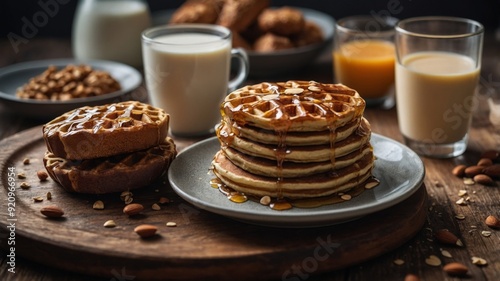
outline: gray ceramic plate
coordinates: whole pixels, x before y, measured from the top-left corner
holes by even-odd
[[[325,40],[321,43],[292,49],[266,53],[247,51],[250,64],[250,76],[255,77],[271,77],[295,71],[305,66],[310,63],[324,51],[327,47],[331,45],[333,38],[335,22],[333,18],[327,14],[315,10],[297,7],[293,7],[302,11],[305,18],[317,24],[322,29]],[[170,18],[175,10],[156,11],[152,16],[154,25],[164,25],[168,23]]]
[[[45,60],[26,62],[8,66],[0,69],[0,104],[4,105],[4,108],[13,112],[18,115],[46,119],[50,119],[70,110],[86,105],[96,105],[122,101],[134,98],[135,100],[140,98],[130,96],[131,92],[141,84],[142,80],[141,74],[135,69],[127,65],[115,62],[98,60],[80,61],[73,59],[55,59],[51,60]],[[123,90],[104,95],[93,97],[75,99],[67,101],[43,101],[23,99],[16,98],[16,90],[29,81],[29,79],[42,73],[51,65],[55,65],[59,69],[69,64],[87,64],[98,70],[103,70],[108,71],[120,84]]]
[[[253,201],[238,204],[230,201],[219,191],[211,186],[209,182],[214,176],[209,170],[213,156],[220,148],[219,141],[214,137],[195,144],[183,151],[173,162],[168,172],[169,180],[171,185],[177,194],[195,206],[211,212],[249,223],[279,227],[312,227],[336,224],[355,219],[390,207],[406,199],[419,189],[423,181],[425,173],[424,165],[418,155],[405,146],[391,139],[376,134],[372,134],[371,142],[374,148],[374,152],[377,157],[373,174],[381,182],[379,186],[364,192],[359,196],[342,203],[307,209],[295,208],[284,211],[276,211]]]

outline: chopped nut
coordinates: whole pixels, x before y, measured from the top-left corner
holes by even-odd
[[[29,183],[25,182],[21,182],[20,187],[23,189],[29,189],[31,186]]]
[[[398,265],[402,265],[406,262],[404,260],[400,259],[395,259],[393,262],[394,264]]]
[[[50,191],[46,193],[46,196],[47,200],[51,200],[52,199],[52,195]]]
[[[467,185],[474,185],[475,183],[472,178],[465,177],[463,180],[464,184]]]
[[[427,259],[425,259],[426,264],[430,265],[431,266],[439,266],[441,265],[441,261],[438,257],[434,255],[430,255]]]
[[[38,177],[40,181],[46,181],[48,177],[48,175],[46,171],[40,170],[41,171],[37,171],[37,177]]]
[[[123,201],[125,201],[126,197],[129,196],[131,196],[129,197],[133,196],[132,192],[128,191],[123,191],[120,195],[120,199]]]
[[[492,233],[490,232],[492,231],[483,231],[482,230],[481,235],[485,237],[490,237]]]
[[[467,205],[466,199],[465,198],[461,198],[455,202],[457,203],[455,204],[460,205]]]
[[[174,222],[167,222],[166,225],[168,227],[174,227],[178,225]]]
[[[462,220],[466,219],[464,218],[466,217],[462,214],[458,214],[454,217],[457,219]]]
[[[459,190],[458,195],[459,197],[463,197],[463,196],[467,195],[467,190]]]
[[[133,198],[130,196],[126,196],[124,201],[126,205],[127,204],[131,204],[133,202]]]
[[[160,197],[159,201],[157,202],[160,204],[166,204],[170,202],[170,201],[171,200],[166,197]]]
[[[261,204],[266,206],[269,205],[271,203],[271,199],[270,196],[263,196],[262,198],[261,196],[260,203]]]
[[[35,201],[33,202],[42,202],[44,200],[43,197],[38,196],[36,197],[31,198]]]
[[[352,198],[352,196],[348,194],[344,194],[340,196],[341,198],[342,199],[346,201],[351,200]]]
[[[18,174],[17,177],[19,179],[26,179],[26,176],[24,172],[22,172]]]
[[[441,255],[445,257],[452,258],[452,256],[450,252],[446,250],[441,250]]]
[[[98,200],[94,202],[93,205],[93,209],[97,210],[101,210],[104,209],[104,205],[103,201],[99,200]]]
[[[157,203],[153,203],[155,204],[152,204],[151,208],[154,210],[159,211],[157,210],[161,210],[160,204],[159,206]]]
[[[24,158],[23,160],[23,164],[26,165],[30,164],[30,159],[28,158]]]
[[[104,227],[111,228],[116,227],[116,224],[114,220],[107,220],[103,225]]]
[[[472,263],[476,265],[487,265],[487,261],[485,259],[478,257],[473,256],[471,259],[472,259]]]

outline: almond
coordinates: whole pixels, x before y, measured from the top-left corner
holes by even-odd
[[[143,224],[134,228],[134,232],[140,236],[141,238],[145,238],[150,237],[155,235],[157,231],[158,230],[156,226],[147,224]]]
[[[484,185],[493,185],[494,183],[493,179],[487,175],[483,174],[478,174],[474,176],[473,179],[475,182]]]
[[[491,159],[487,158],[482,158],[478,161],[477,166],[482,166],[484,167],[493,165],[493,163]]]
[[[482,153],[481,158],[487,158],[493,160],[491,161],[499,160],[500,158],[500,151],[490,150],[489,150]]]
[[[453,168],[452,173],[454,175],[458,177],[463,177],[465,174],[465,169],[468,168],[464,165],[457,165],[457,166]]]
[[[38,177],[40,181],[46,181],[48,179],[48,175],[46,171],[40,170],[41,171],[37,171],[37,177]]]
[[[466,176],[470,177],[474,177],[475,175],[483,173],[484,167],[478,166],[470,166],[466,168],[465,171],[464,170]]]
[[[468,270],[468,268],[464,265],[461,263],[455,262],[451,262],[453,263],[446,264],[443,268],[444,271],[450,275],[457,276],[462,276],[467,274]]]
[[[483,173],[491,177],[498,178],[500,178],[500,164],[496,164],[484,168]]]
[[[439,242],[446,244],[452,245],[463,246],[463,244],[461,240],[454,234],[448,230],[446,229],[442,229],[437,231],[436,230],[435,237]]]
[[[52,205],[53,206],[48,206],[41,208],[40,212],[45,216],[51,218],[56,218],[60,217],[64,215],[64,211],[60,208],[58,206]]]
[[[129,216],[137,215],[138,214],[142,211],[144,210],[144,208],[142,204],[136,203],[126,205],[123,209],[123,213],[127,214]]]
[[[488,227],[496,229],[500,229],[500,220],[494,216],[492,214],[485,219],[485,223]]]
[[[420,278],[417,276],[413,274],[407,274],[404,279],[404,281],[420,281]]]

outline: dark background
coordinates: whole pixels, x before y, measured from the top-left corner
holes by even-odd
[[[337,19],[346,16],[360,14],[378,14],[384,16],[388,14],[388,5],[397,5],[401,11],[391,15],[401,19],[414,16],[441,15],[465,17],[476,20],[484,24],[487,32],[495,30],[500,25],[500,0],[468,0],[464,1],[454,0],[351,0],[347,1],[317,0],[271,0],[272,6],[280,6],[284,5],[304,7],[318,10],[331,15]],[[70,38],[73,18],[78,0],[0,0],[0,35],[2,39],[7,39],[7,34],[14,33],[21,36],[24,20],[33,21],[34,16],[42,10],[40,3],[58,3],[58,12],[48,18],[47,24],[41,26],[36,34],[37,38],[46,37],[55,37]],[[148,0],[149,7],[153,14],[158,11],[178,8],[183,2],[179,0]]]

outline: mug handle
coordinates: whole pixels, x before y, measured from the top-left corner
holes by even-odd
[[[239,67],[237,71],[237,75],[233,79],[228,82],[228,92],[231,92],[235,90],[245,81],[248,76],[249,72],[249,63],[248,56],[244,49],[240,48],[233,48],[235,49],[231,49],[231,58],[235,58],[240,62],[237,64]]]

